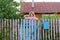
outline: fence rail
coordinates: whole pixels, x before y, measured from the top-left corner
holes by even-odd
[[[54,18],[56,19],[45,19],[39,20],[35,20],[21,19],[0,19],[0,40],[60,40],[60,19],[58,18]],[[45,21],[49,22],[49,29],[44,29],[44,26],[43,25]]]

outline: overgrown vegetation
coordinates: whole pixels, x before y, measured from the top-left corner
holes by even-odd
[[[51,18],[59,18],[59,15],[58,17],[57,12],[53,13],[55,14],[49,14],[51,15],[47,14],[49,16],[42,16],[42,18],[50,19]]]
[[[21,17],[17,15],[20,15],[21,10],[20,10],[16,7],[19,7],[22,2],[20,3],[17,2],[13,0],[0,0],[0,19],[6,18],[9,19],[15,18],[19,18]]]

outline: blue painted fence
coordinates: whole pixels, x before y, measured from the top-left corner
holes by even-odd
[[[25,19],[21,19],[20,30],[20,40],[40,40],[40,21],[32,20]]]

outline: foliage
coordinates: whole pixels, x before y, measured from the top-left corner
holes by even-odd
[[[24,14],[21,12],[22,13],[18,14],[18,17],[24,19]]]
[[[20,12],[17,8],[20,4],[17,2],[13,0],[0,0],[0,18],[18,18],[18,15],[15,13]]]
[[[47,18],[45,19],[54,18],[59,18],[57,14],[57,12],[55,12],[53,16],[49,15],[48,16],[44,16],[41,18]]]

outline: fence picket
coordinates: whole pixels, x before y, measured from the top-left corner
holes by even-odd
[[[28,40],[28,20],[26,18],[26,40]]]
[[[38,22],[38,40],[40,40],[40,19]],[[35,35],[36,35],[36,34],[35,33]]]
[[[43,31],[43,40],[45,39],[44,34],[44,28]],[[43,21],[44,23],[44,19],[42,19]]]
[[[17,40],[19,40],[19,33],[20,35],[19,30],[19,19],[17,19]]]
[[[22,40],[22,20],[21,18],[21,22],[20,31],[20,40]]]
[[[9,24],[10,28],[10,40],[12,40],[11,29],[11,19],[9,20],[10,22],[10,26]]]
[[[52,40],[52,22],[53,22],[51,18],[51,40]]]
[[[29,19],[29,40],[31,40],[31,24]]]
[[[59,24],[58,22],[59,26],[58,24],[59,28],[59,40],[60,38],[60,19],[58,19]]]
[[[24,31],[23,35],[23,39],[25,40],[25,18],[23,21],[24,25],[23,23],[23,30],[24,28],[23,33]]]
[[[36,20],[33,20],[33,40],[36,40]]]

